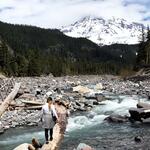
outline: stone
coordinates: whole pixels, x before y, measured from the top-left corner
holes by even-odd
[[[94,150],[92,147],[84,143],[80,143],[77,148],[76,150]]]
[[[111,115],[107,117],[103,120],[105,120],[110,123],[123,123],[128,121],[128,117],[127,116],[115,115]]]
[[[143,122],[143,118],[144,119],[150,118],[150,109],[138,108],[130,108],[129,110],[130,116],[130,120],[131,122],[134,121],[132,122],[137,121]]]
[[[105,96],[102,94],[96,94],[96,100],[99,102],[101,102],[105,100]]]
[[[36,94],[36,96],[41,94],[42,90],[39,88],[37,88],[36,91],[35,96]]]
[[[142,137],[138,136],[137,135],[134,139],[134,141],[138,143],[142,142]]]
[[[52,91],[48,91],[45,95],[48,97],[52,95],[53,94]]]
[[[93,88],[96,90],[102,90],[103,88],[102,83],[100,83],[96,84],[97,85]]]
[[[0,121],[0,134],[3,134],[4,132],[4,128],[2,123]]]
[[[150,109],[150,104],[141,102],[140,101],[137,105],[137,109],[138,108]]]

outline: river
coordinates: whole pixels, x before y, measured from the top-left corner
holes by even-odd
[[[72,150],[77,147],[79,143],[85,143],[91,146],[97,150],[122,150],[137,149],[148,150],[149,145],[149,141],[150,129],[149,124],[142,124],[138,123],[134,124],[129,123],[121,123],[117,124],[104,122],[104,119],[111,114],[129,115],[128,110],[131,107],[136,107],[137,102],[140,101],[148,102],[147,100],[137,96],[137,95],[130,96],[128,95],[116,95],[109,93],[105,93],[108,100],[104,101],[102,105],[97,106],[88,112],[82,112],[70,117],[65,138],[61,146],[61,150]],[[36,127],[30,127],[26,128],[20,128],[10,129],[0,136],[0,150],[11,150],[18,145],[25,142],[31,142],[32,137],[38,137],[39,141],[44,143],[44,134],[43,130]],[[142,140],[142,143],[135,143],[134,138],[136,136],[141,136]]]

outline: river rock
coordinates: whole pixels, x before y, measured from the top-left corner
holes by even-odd
[[[11,127],[14,128],[20,124],[17,122],[12,122],[12,123]]]
[[[2,123],[0,121],[0,134],[4,133],[4,127]]]
[[[95,85],[94,89],[97,90],[102,90],[103,88],[102,83],[99,83]]]
[[[92,105],[98,105],[99,103],[94,99],[89,99],[91,100],[87,100],[84,102],[85,106],[95,107]]]
[[[90,93],[92,92],[88,93],[85,93],[84,96],[86,99],[96,99],[97,98],[95,93]]]
[[[142,122],[148,124],[150,124],[150,118],[145,118],[147,119],[142,119]]]
[[[38,87],[35,91],[35,94],[36,96],[41,94],[42,92],[43,91],[39,88]]]
[[[137,109],[138,108],[150,109],[150,104],[141,102],[140,101],[137,105]]]
[[[47,91],[49,92],[46,92],[45,96],[46,94],[46,98],[47,97],[51,96],[53,93],[52,91]]]
[[[127,116],[115,115],[110,115],[110,116],[105,118],[104,120],[105,120],[110,123],[123,123],[128,121],[128,117]]]
[[[136,136],[134,139],[134,141],[138,143],[142,142],[142,137],[140,136]]]
[[[63,91],[66,93],[74,91],[73,90],[73,88],[71,87],[67,87],[69,86],[65,87],[64,86]]]
[[[106,99],[104,95],[102,94],[96,94],[96,100],[99,102],[101,102],[105,100]]]

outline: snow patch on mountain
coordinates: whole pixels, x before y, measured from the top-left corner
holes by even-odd
[[[129,21],[123,19],[117,18],[112,17],[111,19],[98,18],[92,17],[85,17],[71,25],[63,27],[60,30],[66,35],[73,37],[83,37],[88,39],[99,45],[109,45],[114,43],[127,44],[135,44],[139,42],[139,37],[140,37],[143,24],[131,22],[127,22]]]

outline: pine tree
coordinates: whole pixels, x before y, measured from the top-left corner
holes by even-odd
[[[142,65],[144,65],[146,62],[146,58],[145,43],[145,39],[146,41],[145,36],[144,28],[142,25],[141,36],[140,34],[139,48],[137,57],[136,62],[136,66],[139,67]]]
[[[146,40],[149,41],[150,41],[150,29],[148,24],[147,29],[147,35]]]

